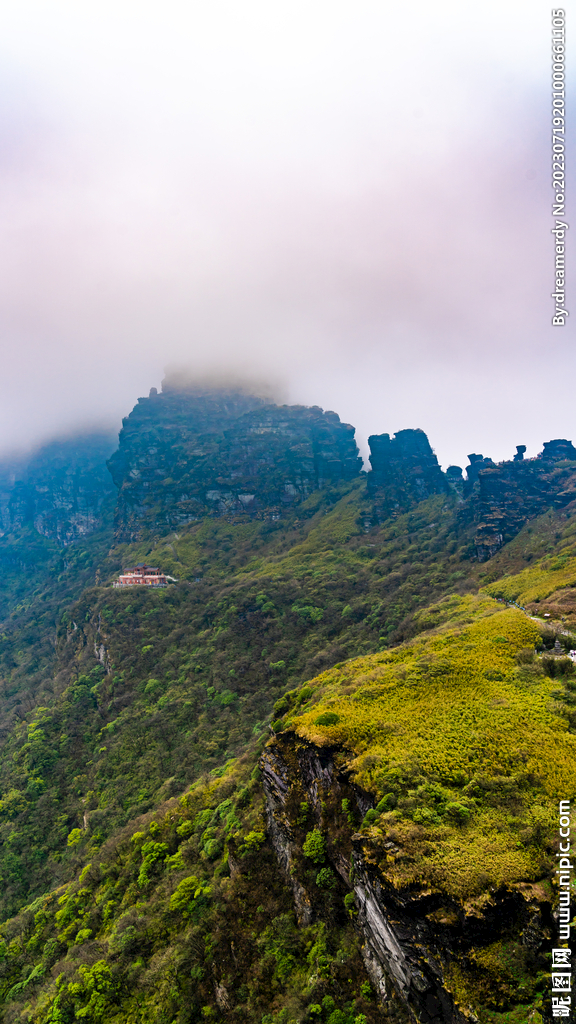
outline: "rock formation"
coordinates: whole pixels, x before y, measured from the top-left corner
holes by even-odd
[[[463,494],[465,482],[463,477],[462,468],[458,466],[452,465],[446,469],[446,479],[449,484],[459,495]]]
[[[517,534],[525,522],[549,508],[561,507],[576,499],[576,448],[565,438],[544,443],[542,452],[534,459],[525,459],[526,445],[518,445],[513,459],[496,465],[491,458],[475,453],[470,454],[464,482],[460,467],[452,466],[443,474],[424,431],[419,430],[399,431],[392,439],[386,434],[369,437],[371,470],[368,476],[368,495],[371,500],[371,513],[366,522],[376,524],[407,510],[419,502],[435,494],[455,492],[464,500],[458,518],[460,528],[475,529],[474,546],[476,557],[481,561],[488,559]]]
[[[473,486],[477,481],[479,476],[480,470],[496,466],[490,457],[485,457],[481,454],[472,453],[468,455],[469,465],[466,469],[466,480],[467,486],[466,490],[469,495]]]
[[[512,539],[529,519],[541,514],[547,509],[565,506],[576,499],[576,450],[570,442],[562,439],[544,443],[542,452],[534,459],[524,459],[525,446],[517,446],[517,455],[511,460],[497,465],[477,455],[469,455],[470,465],[467,470],[467,492],[469,500],[461,515],[462,520],[473,521],[476,525],[475,545],[478,559],[483,562],[497,552],[502,545]]]
[[[380,522],[392,515],[405,511],[413,505],[435,494],[449,493],[449,484],[439,465],[425,433],[419,429],[407,429],[397,432],[392,439],[389,434],[373,435],[369,437],[371,471],[368,475],[368,494],[373,504],[373,514],[375,522]]]
[[[3,534],[33,526],[42,535],[64,546],[91,533],[102,525],[103,506],[114,495],[114,488],[106,467],[106,460],[114,445],[114,435],[98,433],[53,441],[39,448],[29,459],[13,465],[7,463],[0,473],[0,516]]]
[[[312,491],[327,487],[330,483],[353,478],[360,473],[362,463],[354,438],[354,427],[341,423],[337,414],[314,407],[269,405],[261,398],[232,390],[189,387],[184,390],[169,389],[140,401],[123,425],[118,450],[107,463],[119,492],[116,516],[116,536],[123,541],[137,538],[143,528],[161,532],[207,516],[279,516],[283,508],[304,500]]]
[[[0,534],[32,528],[64,547],[103,526],[116,489],[115,540],[130,543],[146,533],[161,534],[206,517],[280,518],[284,510],[298,505],[313,492],[359,476],[362,466],[352,427],[319,407],[272,405],[269,398],[247,393],[239,387],[177,386],[167,380],[160,394],[153,387],[148,398],[141,398],[123,424],[116,452],[105,462],[114,444],[110,434],[94,434],[56,441],[42,447],[30,459],[0,463]],[[478,453],[470,454],[465,480],[459,466],[450,466],[444,474],[424,432],[417,428],[369,437],[371,471],[367,475],[368,508],[364,513],[365,529],[403,513],[433,495],[453,495],[460,506],[455,530],[473,536],[475,556],[482,561],[488,559],[532,517],[576,500],[576,447],[567,439],[547,441],[537,458],[525,459],[526,445],[518,445],[513,459],[498,464]]]
[[[543,447],[543,451],[539,454],[538,458],[544,460],[564,461],[562,460],[576,461],[576,450],[571,441],[564,439],[556,439],[548,442],[544,442]]]
[[[469,1024],[477,1019],[469,1007],[459,1005],[445,979],[454,967],[476,970],[478,951],[507,936],[511,928],[523,935],[543,967],[551,920],[551,906],[527,885],[504,887],[480,905],[472,900],[469,906],[433,886],[399,888],[386,874],[387,856],[391,864],[404,853],[394,841],[383,839],[376,849],[369,838],[357,833],[348,842],[328,843],[327,855],[344,888],[355,893],[358,930],[361,936],[364,961],[386,1019],[400,1019],[422,1024]],[[282,871],[292,888],[298,919],[303,926],[314,920],[314,899],[303,883],[301,844],[304,833],[298,819],[299,807],[308,806],[313,814],[306,827],[330,828],[329,832],[344,836],[342,802],[354,810],[360,821],[373,804],[370,796],[352,784],[343,751],[324,747],[318,748],[285,732],[266,748],[260,762],[267,805],[268,830]]]

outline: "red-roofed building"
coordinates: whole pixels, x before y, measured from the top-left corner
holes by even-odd
[[[167,586],[169,582],[177,582],[174,578],[165,574],[160,572],[159,568],[150,566],[145,563],[139,563],[133,568],[127,570],[118,577],[118,580],[113,583],[113,587],[143,586],[148,587],[163,588]]]

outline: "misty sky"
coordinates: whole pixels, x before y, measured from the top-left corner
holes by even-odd
[[[320,405],[354,424],[362,447],[368,434],[422,426],[445,467],[474,451],[502,460],[523,442],[532,456],[553,436],[576,440],[575,393],[576,291],[572,200],[570,326],[552,329],[553,262],[550,173],[550,5],[534,0],[394,3],[383,0],[169,0],[135,3],[124,0],[6,0],[0,7],[0,316],[3,398],[0,416],[0,451],[38,442],[73,428],[116,423],[151,386],[159,387],[166,366],[186,365],[196,373],[231,372],[271,379],[288,401]],[[566,3],[569,41],[576,39],[576,3]],[[573,82],[576,50],[568,54]]]

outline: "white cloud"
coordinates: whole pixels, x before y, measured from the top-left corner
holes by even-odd
[[[548,436],[571,435],[572,330],[550,328],[552,277],[549,171],[549,11],[537,3],[411,4],[408,10],[384,2],[282,2],[62,3],[20,2],[0,11],[0,54],[4,58],[2,178],[0,262],[0,321],[5,395],[0,421],[4,449],[86,422],[125,415],[136,397],[159,383],[165,364],[185,361],[200,371],[231,366],[284,379],[292,399],[335,408],[363,434],[422,426],[445,464],[483,446],[497,459],[521,442],[537,447]]]

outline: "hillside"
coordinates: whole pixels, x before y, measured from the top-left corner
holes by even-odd
[[[545,1000],[555,898],[553,882],[556,801],[574,796],[573,662],[551,649],[576,647],[573,594],[576,580],[575,456],[565,442],[550,442],[539,459],[500,464],[472,456],[468,473],[442,472],[422,430],[371,436],[372,470],[361,473],[353,428],[318,408],[277,407],[243,394],[167,390],[140,402],[125,424],[110,469],[117,489],[87,487],[82,480],[104,480],[105,443],[52,447],[3,477],[5,524],[0,551],[6,582],[3,605],[0,860],[3,949],[0,982],[4,1022],[246,1020],[274,1024],[316,1020],[332,1024],[548,1021]],[[179,581],[165,590],[113,589],[119,569],[145,560]],[[21,520],[10,512],[25,487],[30,511]],[[58,474],[73,451],[76,462],[66,480]]]

